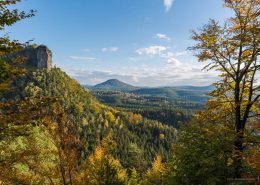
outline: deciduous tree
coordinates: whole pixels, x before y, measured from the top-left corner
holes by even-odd
[[[110,134],[105,138],[104,139],[99,146],[97,146],[94,152],[88,158],[87,170],[86,171],[87,179],[88,183],[98,185],[122,185],[126,183],[127,177],[126,170],[124,170],[119,161],[120,160],[115,159],[111,154],[111,150],[115,147],[115,143],[112,139],[112,135]]]
[[[149,185],[157,184],[159,185],[164,183],[167,175],[168,175],[168,170],[166,166],[167,165],[162,162],[162,159],[160,155],[157,155],[154,159],[152,166],[147,172],[144,179],[144,184]]]
[[[260,43],[260,23],[259,19],[260,11],[260,0],[224,0],[224,6],[233,11],[234,15],[225,21],[225,25],[220,25],[217,21],[212,20],[197,32],[193,30],[192,38],[198,42],[195,46],[191,48],[197,52],[196,55],[200,61],[209,61],[209,64],[204,67],[209,70],[214,69],[220,71],[220,82],[215,83],[216,89],[213,94],[219,102],[223,102],[225,104],[228,102],[231,108],[231,114],[228,115],[229,123],[234,125],[234,128],[236,132],[236,138],[234,142],[235,148],[234,156],[236,170],[235,175],[237,177],[241,177],[242,171],[242,166],[243,140],[246,126],[249,122],[251,117],[259,115],[259,108],[253,109],[259,105],[259,91],[260,87],[256,80],[260,67],[259,63]]]

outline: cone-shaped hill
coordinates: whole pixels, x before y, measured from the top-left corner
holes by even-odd
[[[108,80],[102,83],[98,84],[91,88],[94,90],[111,90],[126,91],[130,91],[138,89],[138,87],[133,86],[123,82],[116,79],[112,79]]]

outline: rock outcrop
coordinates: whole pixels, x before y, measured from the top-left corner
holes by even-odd
[[[16,53],[10,54],[12,55],[7,56],[7,58],[14,58],[20,56],[18,57],[23,57],[25,60],[25,64],[39,69],[47,68],[49,71],[52,67],[52,54],[51,50],[49,50],[47,46],[43,45],[39,45],[41,46],[29,46],[24,49],[23,50]]]

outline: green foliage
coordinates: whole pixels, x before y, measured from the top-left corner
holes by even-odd
[[[46,102],[50,103],[51,99],[40,99],[40,101],[31,101],[11,102],[0,106],[1,113],[0,118],[1,122],[0,127],[0,150],[1,154],[0,161],[0,169],[1,173],[0,176],[1,182],[9,184],[28,184],[32,183],[37,184],[46,183],[50,183],[50,179],[57,181],[55,170],[57,165],[57,149],[53,142],[53,141],[45,125],[41,123],[41,118],[43,117],[46,106]]]
[[[193,116],[194,111],[202,109],[204,106],[204,102],[209,98],[205,95],[208,89],[197,90],[195,86],[194,89],[184,89],[178,90],[173,87],[174,88],[158,88],[158,90],[149,89],[140,89],[136,91],[125,92],[115,91],[103,91],[105,90],[92,91],[93,95],[100,101],[105,104],[110,106],[115,107],[123,111],[130,111],[139,114],[148,119],[156,120],[164,124],[178,128],[184,123],[189,121]]]
[[[131,168],[131,174],[129,179],[127,183],[127,185],[138,185],[139,183],[139,179],[137,171],[136,171],[134,167],[132,170]]]
[[[109,134],[101,143],[101,145],[97,147],[93,153],[88,158],[87,168],[86,172],[87,176],[87,181],[91,184],[96,185],[94,184],[101,185],[122,185],[126,183],[127,177],[126,170],[122,168],[122,167],[119,161],[114,158],[111,154],[111,151],[115,149],[116,145],[111,138],[111,134]]]
[[[259,62],[260,48],[260,44],[259,40],[260,36],[260,27],[259,16],[260,0],[223,0],[224,6],[233,12],[232,16],[222,25],[217,21],[211,20],[198,31],[193,31],[192,37],[197,43],[191,49],[195,50],[199,61],[208,61],[208,64],[204,67],[209,70],[215,69],[220,72],[220,80],[215,83],[216,90],[211,94],[216,98],[218,102],[223,102],[224,106],[231,106],[230,110],[231,114],[225,118],[228,119],[233,123],[236,134],[236,138],[234,142],[235,177],[241,178],[244,171],[242,164],[244,148],[244,140],[246,127],[252,120],[253,115],[259,115],[259,108],[260,88],[257,73],[259,72],[260,60]]]
[[[178,133],[177,142],[173,146],[173,158],[170,164],[171,169],[171,173],[170,184],[199,184],[203,185],[210,184],[227,184],[227,178],[232,175],[232,159],[233,137],[233,133],[229,128],[222,125],[214,125],[209,123],[203,124],[195,123],[191,123],[191,124],[181,129],[182,130]]]
[[[82,145],[77,151],[79,154],[79,161],[84,162],[87,156],[94,152],[100,141],[104,138],[111,132],[114,140],[117,144],[117,148],[112,151],[112,156],[119,160],[123,167],[130,170],[133,166],[142,174],[151,164],[155,155],[159,152],[167,162],[170,155],[170,144],[174,141],[175,129],[164,125],[156,121],[147,120],[136,114],[119,111],[101,104],[87,91],[79,85],[76,81],[69,78],[65,73],[56,68],[49,71],[45,70],[33,71],[16,79],[13,83],[11,90],[5,93],[4,98],[8,100],[14,98],[18,100],[29,99],[43,97],[54,97],[57,105],[53,106],[50,104],[48,114],[51,120],[55,120],[60,127],[61,121],[55,115],[63,114],[66,118],[67,122],[68,132],[80,140]],[[135,161],[131,161],[133,158],[133,149],[131,145],[139,146],[137,150],[140,155],[136,156]],[[163,139],[159,138],[162,133],[166,137]],[[55,107],[58,106],[60,110],[57,112]]]
[[[168,174],[169,171],[168,170],[165,163],[162,162],[162,159],[160,155],[157,155],[154,159],[152,167],[149,169],[148,169],[147,173],[146,173],[143,181],[142,184],[147,185],[162,184],[166,181]]]
[[[23,61],[20,59],[16,59],[16,61],[12,61],[8,62],[2,59],[6,56],[6,55],[19,50],[23,48],[24,45],[20,43],[16,40],[11,40],[8,35],[1,34],[0,39],[0,96],[1,96],[2,91],[7,90],[9,86],[10,80],[16,76],[24,72],[24,69],[19,68],[19,66],[17,66],[17,63],[21,63]],[[20,0],[1,0],[0,3],[0,32],[2,33],[6,27],[11,26],[17,22],[24,19],[34,16],[35,11],[32,10],[28,13],[19,10],[11,7],[13,6],[22,1]]]
[[[12,77],[10,69],[10,66],[3,61],[1,59],[0,64],[0,83],[2,83],[8,80]]]
[[[22,1],[20,0],[1,0],[0,3],[0,8],[1,12],[0,17],[0,31],[2,31],[6,28],[5,27],[11,26],[17,22],[24,19],[34,16],[35,12],[35,11],[32,10],[28,13],[24,12],[26,11],[21,11],[17,9],[9,7],[12,6],[13,6]],[[15,51],[21,47],[23,45],[16,40],[12,41],[7,35],[3,35],[5,36],[0,37],[0,57],[1,57],[7,54]]]

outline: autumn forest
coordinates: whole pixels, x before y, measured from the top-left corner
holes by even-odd
[[[104,185],[215,185],[258,184],[260,176],[260,97],[259,74],[260,64],[259,60],[260,48],[260,0],[222,0],[223,7],[232,12],[232,16],[225,20],[218,21],[211,19],[201,27],[193,30],[190,35],[195,44],[186,49],[194,54],[199,64],[204,64],[204,70],[218,72],[218,80],[209,86],[201,87],[182,86],[153,88],[132,86],[117,80],[111,80],[100,85],[93,86],[83,85],[60,68],[51,65],[51,51],[45,46],[39,45],[33,41],[25,43],[5,34],[5,30],[20,22],[26,22],[37,16],[37,10],[24,10],[18,6],[24,0],[0,0],[0,165],[0,185]],[[41,63],[46,59],[48,63]],[[33,52],[39,52],[34,56]]]

